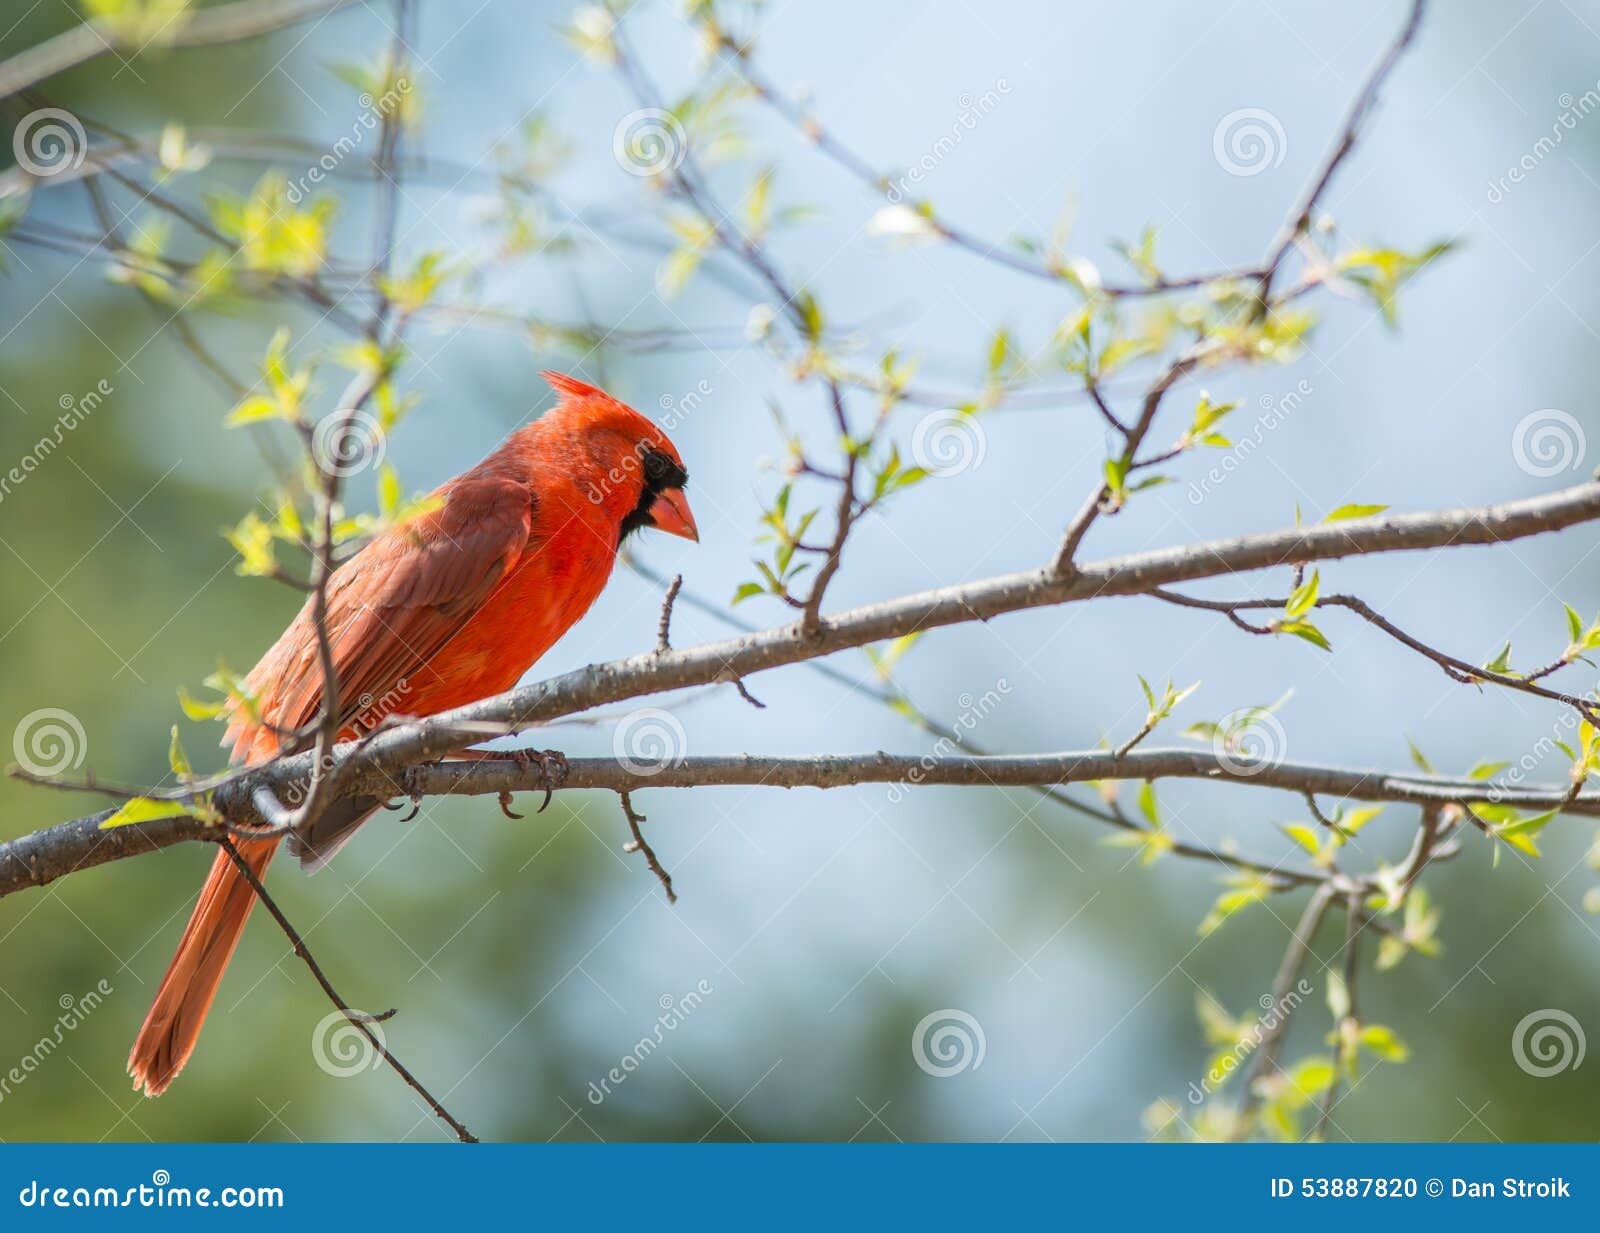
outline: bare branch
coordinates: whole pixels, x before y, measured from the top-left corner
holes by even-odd
[[[243,41],[334,12],[356,2],[352,0],[235,0],[231,3],[191,11],[152,42],[164,48],[196,47]],[[119,46],[114,24],[91,20],[71,28],[1,63],[0,68],[0,99],[7,98],[60,73],[112,51]]]
[[[679,574],[674,576],[666,590],[658,622],[656,649],[658,654],[671,650],[669,638],[674,605],[682,588],[683,576]]]
[[[1263,1099],[1259,1081],[1272,1073],[1297,1003],[1290,999],[1316,933],[1334,897],[1334,887],[1325,884],[1313,892],[1291,938],[1274,981],[1271,994],[1274,1014],[1257,1049],[1246,1079],[1247,1090],[1242,1105],[1243,1112],[1247,1114]]]
[[[870,784],[919,786],[1030,787],[1104,781],[1187,779],[1437,808],[1492,804],[1543,811],[1558,808],[1577,816],[1600,817],[1600,791],[1573,794],[1565,785],[1507,786],[1478,780],[1301,763],[1253,761],[1204,749],[1138,749],[1121,756],[1102,749],[1043,754],[946,756],[885,753],[799,756],[712,755],[689,757],[641,776],[638,767],[607,758],[573,758],[559,784],[551,784],[541,766],[506,759],[430,762],[403,773],[407,788],[424,796],[499,796],[502,792],[597,789],[620,793],[645,787],[685,789],[716,786],[837,788]],[[0,844],[0,897],[83,869],[190,841],[217,841],[218,829],[186,816],[99,830],[110,812],[101,812]],[[339,792],[375,806],[392,794],[395,777],[385,764],[347,755]],[[306,776],[308,754],[270,764],[251,778],[260,784],[289,785]],[[243,784],[231,788],[228,815],[244,825],[264,819],[254,801],[232,799]],[[1257,871],[1298,884],[1342,880],[1268,866]],[[1203,848],[1187,853],[1224,863],[1252,867]]]
[[[445,1122],[462,1142],[478,1142],[477,1138],[439,1102],[417,1078],[388,1049],[383,1038],[372,1030],[370,1024],[388,1020],[397,1013],[393,1009],[374,1016],[353,1009],[337,992],[301,937],[250,866],[240,855],[230,839],[223,837],[220,842],[235,868],[248,883],[289,940],[293,953],[303,960],[330,1001],[364,1037],[375,1051],[409,1087],[418,1094],[435,1114]]]
[[[662,885],[669,904],[676,904],[677,898],[671,877],[661,864],[655,852],[642,833],[639,825],[648,820],[644,815],[636,813],[633,808],[629,792],[624,789],[619,792],[619,799],[632,836],[631,841],[625,847],[625,851],[642,853],[650,870]]]
[[[1425,0],[1414,0],[1402,29],[1374,66],[1349,111],[1339,136],[1325,161],[1299,201],[1291,210],[1269,248],[1259,278],[1259,300],[1265,305],[1270,295],[1272,279],[1295,242],[1310,226],[1314,212],[1340,165],[1353,149],[1359,137],[1362,124],[1375,104],[1382,85],[1418,32],[1425,8]]]

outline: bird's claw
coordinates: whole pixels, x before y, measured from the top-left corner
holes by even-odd
[[[554,750],[514,750],[512,755],[520,769],[525,771],[537,764],[540,774],[540,784],[545,794],[537,813],[542,813],[550,805],[554,789],[565,781],[570,768],[564,753]]]
[[[408,823],[419,814],[424,795],[422,788],[422,776],[423,766],[414,765],[406,768],[402,775],[401,783],[412,805],[411,811],[399,821]]]
[[[540,778],[539,785],[543,790],[544,797],[537,812],[542,813],[551,801],[554,789],[564,782],[570,769],[565,755],[556,750],[537,750],[515,749],[506,751],[494,751],[488,756],[509,759],[524,773],[537,766]],[[502,790],[499,794],[499,807],[508,818],[519,820],[524,816],[511,811],[510,807],[512,796],[510,790]]]

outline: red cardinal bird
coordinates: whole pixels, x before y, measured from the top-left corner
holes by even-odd
[[[560,373],[542,373],[560,396],[557,408],[515,433],[483,462],[436,490],[437,508],[376,538],[332,575],[328,589],[328,628],[337,669],[342,740],[360,735],[389,714],[427,716],[507,691],[584,614],[605,587],[622,537],[645,526],[697,541],[698,531],[683,492],[688,477],[675,447],[648,419],[600,390]],[[155,1097],[168,1087],[189,1058],[256,897],[224,851],[219,853],[127,1062],[135,1087]],[[257,764],[278,753],[277,732],[299,730],[320,716],[323,686],[310,601],[245,679],[258,704],[259,722],[236,710],[227,733],[234,763]],[[368,801],[334,803],[308,833],[287,840],[304,867],[318,869],[374,810]],[[276,852],[277,839],[240,841],[237,849],[259,878]]]

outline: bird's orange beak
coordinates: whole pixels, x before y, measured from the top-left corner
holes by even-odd
[[[699,538],[697,526],[682,489],[673,488],[661,491],[651,506],[648,512],[651,523],[658,530],[696,542]]]

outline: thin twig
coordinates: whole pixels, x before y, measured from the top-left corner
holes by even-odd
[[[1341,164],[1355,147],[1363,123],[1376,102],[1382,85],[1418,32],[1425,9],[1425,0],[1413,0],[1408,15],[1401,30],[1373,67],[1347,114],[1338,138],[1297,204],[1292,208],[1268,249],[1259,277],[1259,301],[1264,306],[1268,301],[1274,276],[1295,242],[1311,225],[1313,213]]]
[[[1483,668],[1433,647],[1405,631],[1356,596],[1343,594],[1330,594],[1317,597],[1316,608],[1341,608],[1352,612],[1400,643],[1435,663],[1452,679],[1461,683],[1487,683],[1522,692],[1571,707],[1591,722],[1600,723],[1600,706],[1594,700],[1541,686],[1535,681],[1549,676],[1570,662],[1563,659],[1525,676],[1514,676]],[[1271,635],[1277,631],[1270,625],[1257,625],[1243,620],[1237,613],[1244,611],[1281,610],[1288,602],[1286,597],[1240,600],[1207,600],[1160,587],[1151,589],[1152,596],[1174,605],[1223,613],[1239,628],[1254,635]]]
[[[1273,983],[1271,994],[1275,1014],[1272,1023],[1265,1032],[1246,1077],[1246,1090],[1240,1111],[1247,1117],[1262,1100],[1259,1082],[1273,1071],[1295,1007],[1288,1000],[1310,951],[1311,944],[1335,893],[1332,884],[1324,884],[1314,890],[1296,926]]]
[[[1361,915],[1362,899],[1360,892],[1351,892],[1346,898],[1346,934],[1344,943],[1342,976],[1348,1002],[1347,1013],[1341,1018],[1336,1018],[1333,1027],[1338,1050],[1334,1076],[1323,1093],[1317,1118],[1309,1137],[1312,1141],[1323,1141],[1327,1126],[1331,1124],[1332,1109],[1337,1105],[1346,1062],[1346,1051],[1355,1052],[1353,1042],[1360,1025],[1357,992],[1362,925]]]
[[[677,898],[671,878],[658,859],[655,852],[643,835],[639,825],[648,820],[645,816],[634,811],[629,793],[626,789],[618,791],[619,799],[632,836],[631,842],[623,847],[625,851],[642,853],[649,868],[659,881],[664,889],[669,904],[676,904]]]
[[[376,1016],[355,1010],[340,996],[299,934],[229,838],[223,837],[218,840],[237,870],[272,916],[289,941],[293,951],[306,965],[330,1001],[367,1040],[376,1052],[408,1086],[418,1093],[434,1114],[446,1123],[462,1142],[478,1142],[477,1138],[436,1099],[428,1090],[389,1050],[380,1036],[371,1030],[369,1024],[388,1020],[397,1012],[392,1009]]]
[[[663,654],[671,649],[669,637],[674,605],[677,599],[683,583],[682,574],[674,576],[667,588],[663,601],[657,626],[656,654]]]

